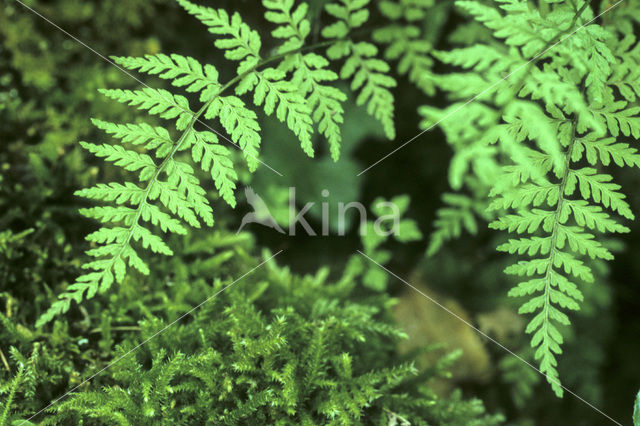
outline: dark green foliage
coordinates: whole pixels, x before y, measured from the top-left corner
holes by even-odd
[[[0,387],[0,395],[4,398],[0,409],[0,425],[15,424],[10,420],[19,418],[17,413],[24,413],[26,407],[21,405],[25,400],[29,401],[34,399],[36,393],[37,387],[40,383],[41,374],[37,370],[42,366],[40,352],[40,344],[37,343],[33,345],[33,351],[31,355],[27,360],[14,346],[10,348],[11,357],[17,367],[17,371],[12,379],[3,383]],[[5,318],[2,322],[6,323]]]
[[[383,219],[391,214],[393,209],[389,206],[396,207],[401,218],[409,208],[410,198],[406,195],[395,197],[389,201],[379,198],[375,200],[371,210],[375,216],[375,220],[369,220],[364,225],[362,241],[364,255],[381,265],[387,264],[392,256],[390,251],[383,248],[384,243],[392,238],[403,243],[421,240],[422,235],[415,221],[411,219],[400,219],[397,224],[392,221]],[[375,291],[382,291],[386,290],[389,278],[388,273],[376,265],[365,261],[365,272],[363,278],[364,286]]]
[[[447,357],[430,370],[419,375],[410,361],[396,360],[393,341],[406,336],[389,323],[389,310],[393,300],[383,296],[358,297],[353,293],[364,270],[357,256],[336,283],[327,283],[328,269],[302,278],[272,263],[242,280],[209,302],[187,319],[149,341],[146,345],[112,367],[111,380],[95,379],[106,386],[103,390],[77,393],[48,410],[55,415],[47,419],[46,424],[94,419],[106,424],[152,424],[162,421],[181,424],[356,424],[377,419],[375,423],[386,423],[393,415],[408,419],[414,424],[473,424],[498,424],[500,416],[486,416],[479,401],[462,401],[458,393],[451,399],[441,399],[426,386],[429,380],[444,374],[455,358]],[[169,321],[154,317],[142,323],[138,339],[120,345],[113,355],[116,360],[136,343],[153,336]],[[214,285],[183,282],[188,273],[175,282],[173,291],[180,293],[182,288],[201,291],[200,295],[214,294],[228,283],[216,279]],[[241,272],[252,265],[235,265]],[[213,244],[225,237],[208,239]],[[190,266],[185,272],[199,269]]]
[[[24,371],[24,366],[21,364],[15,376],[8,384],[7,388],[2,389],[3,393],[7,394],[4,401],[3,405],[0,409],[0,424],[4,425],[8,420],[12,407],[14,397],[16,392],[18,388],[22,383],[22,379]]]

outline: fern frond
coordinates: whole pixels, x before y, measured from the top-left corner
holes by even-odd
[[[390,90],[397,85],[396,80],[389,75],[390,67],[385,61],[377,58],[378,48],[373,44],[366,42],[355,42],[348,38],[351,31],[361,27],[369,19],[368,0],[340,0],[342,3],[330,3],[325,6],[326,12],[339,20],[321,31],[325,38],[345,41],[339,41],[327,50],[327,56],[333,60],[346,59],[339,74],[342,79],[352,79],[351,89],[360,92],[355,102],[359,105],[367,105],[367,112],[382,123],[386,136],[390,139],[395,139],[394,108],[394,97]]]
[[[631,148],[627,143],[616,143],[617,139],[614,137],[600,139],[595,134],[590,134],[583,138],[577,140],[574,150],[574,161],[579,160],[584,154],[590,165],[596,165],[599,161],[605,166],[609,166],[612,160],[617,165],[621,167],[625,166],[636,167],[640,166],[640,156],[635,148]]]
[[[287,72],[276,68],[258,69],[267,63],[279,60],[283,62],[298,56],[298,52],[264,60],[260,56],[261,41],[259,35],[245,24],[237,13],[230,16],[226,11],[197,6],[185,0],[178,0],[179,4],[206,24],[217,37],[215,45],[224,51],[226,58],[240,62],[237,76],[224,85],[219,84],[217,69],[210,65],[202,65],[194,58],[173,54],[148,55],[143,58],[115,57],[116,63],[125,68],[157,76],[190,93],[197,93],[203,105],[194,113],[186,98],[163,89],[146,88],[138,90],[104,89],[99,91],[107,97],[169,120],[175,120],[175,127],[182,135],[174,142],[167,130],[144,124],[120,124],[94,120],[96,126],[126,144],[143,146],[147,152],[154,150],[157,164],[149,154],[128,149],[120,145],[81,143],[88,151],[136,175],[141,185],[132,182],[101,184],[76,192],[80,196],[117,205],[83,209],[82,213],[106,225],[86,238],[92,245],[87,254],[95,259],[82,266],[89,271],[78,278],[39,320],[38,326],[67,311],[72,300],[78,302],[123,281],[128,265],[147,275],[149,269],[139,252],[146,250],[160,254],[171,255],[172,251],[165,243],[161,233],[186,234],[185,224],[198,228],[201,220],[209,226],[213,224],[212,210],[192,167],[176,157],[189,148],[191,159],[210,175],[221,198],[234,208],[237,174],[229,150],[218,143],[217,136],[209,132],[196,131],[193,124],[201,118],[217,119],[242,151],[251,171],[257,169],[260,140],[257,116],[238,96],[221,96],[225,90],[233,86],[239,95],[253,89],[255,103],[287,124],[300,140],[304,151],[312,156],[313,117],[325,116],[327,107],[341,108],[330,102],[344,99],[331,88],[320,89],[320,82],[333,79],[331,73],[324,68],[329,62],[318,56],[305,56],[308,73],[317,87],[307,102],[308,88],[300,89],[297,81],[287,80]],[[291,18],[291,27],[304,36],[297,43],[304,43],[305,25],[306,6],[292,10],[290,4],[269,3],[275,11],[269,17],[277,21],[283,19],[275,10]],[[335,157],[340,140],[339,131],[324,119],[318,118],[322,131],[329,135]],[[285,38],[290,36],[280,27],[279,34]],[[342,121],[340,115],[334,123]]]
[[[206,192],[202,187],[198,179],[195,175],[194,169],[187,163],[173,159],[167,164],[165,172],[169,184],[177,188],[180,193],[184,194],[187,203],[201,220],[209,227],[213,226],[214,221],[211,207],[206,197]]]
[[[324,135],[329,144],[331,156],[334,161],[338,161],[340,154],[340,150],[342,138],[341,129],[341,125],[344,121],[344,109],[342,104],[347,98],[346,94],[337,88],[323,83],[337,80],[338,76],[332,71],[326,68],[330,63],[324,58],[310,53],[304,56],[301,60],[304,65],[299,68],[305,70],[305,76],[300,78],[306,78],[305,82],[311,86],[309,95],[307,101],[313,113],[313,120],[317,123],[319,132]]]
[[[154,200],[158,199],[164,206],[174,214],[185,220],[190,225],[195,228],[201,227],[191,205],[187,201],[186,195],[180,190],[179,186],[170,181],[163,181],[158,178],[154,183],[154,185],[149,189],[148,196],[149,200]]]
[[[143,188],[131,182],[104,184],[78,191],[77,195],[92,199],[131,205],[135,213],[122,209],[116,211],[85,209],[83,213],[104,223],[118,221],[127,227],[117,226],[105,227],[87,236],[87,240],[99,246],[86,252],[97,260],[83,264],[83,268],[91,271],[79,277],[38,320],[37,327],[69,310],[71,299],[80,304],[83,298],[92,298],[99,291],[106,291],[114,283],[120,283],[124,279],[127,265],[148,274],[149,269],[132,244],[138,242],[142,248],[159,254],[172,255],[172,251],[159,236],[140,224],[143,220],[160,227],[162,231],[184,234],[185,228],[169,215],[159,210],[153,203],[156,199],[173,215],[196,227],[201,226],[194,212],[196,208],[209,221],[207,208],[203,206],[202,188],[192,186],[197,182],[191,179],[161,181],[160,177],[169,164],[173,164],[173,156],[193,130],[194,117],[190,117],[189,124],[178,143],[175,144],[159,166],[147,155],[126,150],[120,146],[84,144],[87,149],[112,161],[128,170],[139,172],[141,182],[147,182]],[[138,98],[129,91],[106,91],[107,94],[114,94],[117,100]],[[118,128],[99,122],[105,128],[122,131],[128,126]],[[139,134],[135,133],[126,139],[133,141],[139,140]],[[159,93],[150,89],[147,93]]]
[[[312,113],[313,120],[318,126],[320,133],[324,135],[329,144],[332,158],[337,162],[340,154],[341,131],[340,126],[343,122],[344,110],[342,104],[346,99],[346,95],[340,90],[325,83],[338,80],[338,75],[329,69],[329,61],[317,53],[297,54],[290,56],[281,63],[279,69],[285,72],[295,71],[291,82],[299,87],[306,98]],[[302,3],[293,11],[293,1],[283,0],[263,0],[264,6],[271,10],[265,14],[266,19],[280,26],[272,32],[272,36],[285,40],[278,50],[281,53],[298,49],[303,46],[310,31],[310,22],[306,19],[307,3]]]
[[[604,206],[618,212],[621,215],[628,219],[633,220],[634,216],[628,203],[624,200],[626,196],[618,191],[621,187],[617,184],[612,182],[613,176],[606,174],[599,174],[595,168],[584,167],[580,169],[570,170],[567,180],[566,187],[566,194],[572,194],[577,185],[584,200],[591,198],[597,203],[601,202]]]
[[[381,122],[389,139],[394,137],[392,88],[397,83],[388,75],[389,65],[377,57],[377,48],[372,43],[352,41],[348,36],[368,20],[367,0],[342,0],[343,6],[332,4],[326,10],[339,20],[324,33],[330,40],[311,47],[307,44],[310,28],[307,3],[296,4],[291,0],[263,0],[266,19],[277,26],[272,35],[281,42],[274,57],[263,58],[261,54],[262,42],[259,34],[248,26],[237,13],[197,5],[187,0],[176,0],[186,11],[203,22],[216,37],[214,43],[227,59],[238,62],[237,75],[222,85],[217,68],[180,54],[157,54],[140,57],[113,57],[119,66],[170,81],[173,87],[197,96],[201,105],[193,110],[186,97],[167,90],[147,87],[139,90],[101,89],[101,93],[112,100],[132,106],[173,122],[178,134],[174,139],[168,130],[143,123],[114,123],[93,119],[94,125],[120,141],[123,145],[82,142],[80,146],[134,175],[136,179],[119,183],[100,184],[78,191],[77,195],[108,204],[81,209],[83,214],[104,225],[86,238],[91,246],[87,253],[93,260],[83,265],[87,272],[78,278],[37,322],[38,326],[67,311],[72,300],[78,302],[123,281],[129,266],[145,274],[150,273],[143,252],[171,255],[173,250],[164,242],[164,233],[184,235],[188,226],[199,228],[202,222],[210,226],[214,222],[212,209],[190,161],[210,175],[219,196],[233,208],[236,203],[234,192],[238,175],[229,149],[219,143],[215,133],[197,130],[193,127],[199,119],[218,120],[231,139],[242,151],[250,171],[254,171],[259,164],[260,130],[256,112],[240,98],[251,93],[254,104],[287,125],[298,139],[304,152],[310,156],[314,156],[313,135],[315,126],[328,141],[332,158],[336,161],[340,156],[341,133],[346,95],[331,84],[342,78],[351,80],[351,87],[358,92],[357,104],[367,104],[367,111]],[[329,60],[319,53],[305,51],[329,45],[328,57],[345,60],[340,76],[331,70]],[[426,5],[417,3],[407,9],[408,21]],[[188,149],[191,160],[182,159]],[[234,95],[224,95],[226,90],[235,90]]]
[[[284,40],[283,44],[278,48],[279,53],[283,53],[296,50],[302,47],[306,38],[310,32],[310,24],[306,17],[308,9],[308,3],[300,3],[294,10],[294,1],[290,0],[262,0],[263,6],[268,10],[265,14],[265,18],[270,22],[281,25],[276,30],[272,31],[272,35],[276,38]]]
[[[242,100],[233,96],[219,96],[223,86],[218,82],[218,72],[215,67],[208,64],[203,66],[196,59],[175,54],[169,56],[163,54],[149,55],[143,58],[119,57],[113,58],[116,63],[128,69],[144,72],[170,80],[175,87],[184,87],[187,92],[199,93],[201,102],[208,103],[208,107],[204,113],[204,117],[208,119],[219,118],[222,125],[230,135],[233,142],[239,145],[251,171],[255,170],[258,165],[260,138],[258,134],[260,127],[255,113],[246,108]]]
[[[640,107],[636,107],[626,108],[628,104],[625,100],[611,103],[606,106],[593,111],[597,117],[599,115],[599,120],[602,124],[602,126],[608,128],[610,134],[617,138],[621,133],[626,136],[632,136],[636,139],[640,139],[640,117],[638,117],[640,111]]]
[[[377,30],[373,34],[373,39],[377,42],[387,45],[384,54],[385,59],[392,61],[397,61],[397,70],[399,75],[407,75],[408,79],[427,95],[431,96],[435,94],[434,76],[432,69],[434,62],[432,55],[432,44],[417,24],[426,17],[435,3],[431,1],[393,0],[378,1],[380,12],[391,21],[391,24]]]
[[[236,12],[231,18],[225,10],[197,6],[185,0],[177,0],[185,9],[203,22],[213,34],[227,36],[227,38],[216,40],[215,46],[225,51],[225,58],[241,62],[237,70],[240,80],[235,90],[239,96],[251,91],[255,91],[253,99],[256,106],[264,106],[265,114],[270,115],[275,111],[278,119],[285,124],[299,139],[303,150],[310,156],[314,155],[311,138],[313,131],[312,110],[305,98],[305,94],[294,82],[286,80],[286,72],[271,68],[258,71],[256,65],[262,61],[260,50],[262,43],[258,34],[247,25]],[[268,2],[264,6],[281,12],[268,12],[267,17],[280,22],[284,13],[290,13],[291,23],[296,31],[300,31],[306,7],[300,7],[291,13],[292,3]],[[292,27],[283,27],[275,33],[282,38],[288,37]],[[290,39],[286,46],[298,44],[302,39],[297,42]]]
[[[108,184],[98,184],[94,187],[81,190],[75,193],[76,195],[90,199],[98,200],[113,201],[118,204],[131,203],[133,206],[139,204],[143,199],[145,192],[143,188],[141,188],[135,184],[126,181],[124,185],[116,182],[113,182]]]
[[[581,139],[576,136],[575,122],[565,152],[566,164],[554,189],[549,180],[535,181],[517,186],[499,195],[492,208],[513,208],[517,213],[502,216],[490,224],[493,228],[532,236],[513,239],[499,246],[498,250],[510,253],[530,256],[532,260],[520,261],[506,270],[509,274],[540,277],[519,284],[508,294],[515,297],[530,296],[520,309],[520,313],[536,313],[525,330],[532,335],[531,345],[536,348],[535,358],[540,362],[540,370],[545,373],[555,392],[559,395],[563,393],[559,380],[556,356],[562,353],[561,346],[563,339],[560,326],[570,324],[569,318],[562,310],[577,310],[583,297],[573,279],[589,282],[594,279],[590,266],[579,259],[579,255],[594,259],[612,260],[613,256],[597,239],[593,232],[629,232],[628,228],[617,223],[600,206],[591,204],[590,200],[629,218],[633,217],[629,207],[619,189],[619,185],[612,183],[609,175],[599,174],[592,168],[573,169],[570,164],[581,160],[584,150],[580,151]],[[537,205],[544,208],[530,208]]]
[[[635,87],[629,80],[637,61],[633,55],[635,40],[626,39],[626,31],[592,22],[595,15],[588,2],[543,2],[544,6],[536,7],[524,0],[506,0],[495,3],[473,0],[456,1],[456,6],[476,22],[476,34],[452,41],[464,44],[446,52],[434,52],[433,56],[445,64],[461,68],[459,72],[433,76],[436,86],[458,102],[474,99],[457,117],[439,123],[455,151],[450,170],[450,184],[455,189],[469,188],[476,194],[479,186],[493,197],[485,217],[495,217],[489,227],[515,234],[497,248],[520,259],[506,269],[506,273],[527,278],[510,291],[510,296],[525,298],[519,312],[533,315],[527,328],[540,368],[558,395],[563,393],[557,370],[557,358],[562,351],[563,328],[571,323],[566,312],[579,309],[582,300],[581,283],[596,280],[591,266],[595,260],[610,260],[614,257],[603,241],[603,234],[629,232],[628,228],[618,222],[618,216],[634,219],[629,203],[612,176],[599,170],[601,165],[638,166],[639,154],[622,137],[640,137]],[[426,107],[421,110],[426,119],[423,126],[430,126],[449,114],[451,110]],[[453,212],[448,206],[438,217],[464,217],[465,209],[459,205]]]

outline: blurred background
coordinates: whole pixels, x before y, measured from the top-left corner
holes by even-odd
[[[137,88],[140,84],[13,0],[4,0],[0,6],[0,302],[6,312],[9,304],[34,306],[20,310],[24,324],[32,323],[62,282],[73,280],[83,259],[84,236],[96,226],[77,214],[84,202],[73,196],[74,191],[97,181],[106,182],[118,174],[81,150],[78,140],[107,140],[91,127],[90,116],[123,123],[136,117],[135,111],[108,101],[97,94],[97,88]],[[525,318],[516,315],[518,301],[505,297],[513,282],[501,272],[510,259],[494,250],[501,238],[481,224],[478,235],[451,242],[432,259],[424,256],[436,211],[441,205],[441,194],[449,190],[447,175],[451,151],[439,129],[432,130],[359,178],[355,174],[419,132],[420,105],[446,106],[443,96],[427,97],[402,79],[394,92],[397,102],[397,140],[385,140],[381,127],[350,99],[346,105],[343,151],[339,162],[333,163],[321,143],[316,159],[306,158],[287,130],[273,120],[263,120],[262,160],[285,174],[283,179],[263,167],[252,176],[245,172],[242,183],[253,186],[279,218],[288,213],[280,208],[290,186],[296,186],[298,204],[327,201],[320,191],[330,190],[329,203],[358,200],[368,206],[376,199],[408,194],[412,202],[405,216],[415,220],[425,239],[406,244],[390,241],[385,247],[391,255],[388,267],[520,355],[530,360],[529,337],[524,334]],[[585,300],[582,310],[575,314],[560,363],[560,374],[566,386],[616,419],[630,419],[634,397],[640,385],[640,299],[637,292],[640,273],[640,220],[630,224],[632,232],[607,243],[618,252],[615,262],[599,265],[599,280],[583,289]],[[394,312],[398,322],[411,336],[404,351],[422,343],[439,342],[464,350],[450,382],[442,382],[439,392],[447,393],[453,385],[462,388],[464,394],[482,399],[490,412],[502,412],[512,424],[605,424],[602,417],[572,395],[557,399],[545,381],[535,372],[393,278],[389,279],[387,291],[399,300]],[[205,28],[170,0],[86,1],[79,0],[31,1],[24,2],[105,56],[121,56],[179,52],[213,64],[224,63]],[[300,273],[310,273],[327,264],[337,277],[350,255],[362,245],[356,228],[352,226],[346,237],[309,238],[283,236],[271,230],[254,226],[250,230],[260,247],[286,250],[279,262]],[[452,12],[450,1],[441,1],[428,24],[435,48],[447,49],[447,36],[462,18]],[[269,31],[254,0],[218,0],[214,6],[237,11],[266,38]],[[216,226],[235,230],[243,214],[250,210],[239,190],[239,205],[234,211],[217,202]],[[624,186],[635,211],[640,212],[640,174],[633,170],[614,170],[616,180]],[[221,82],[233,76],[234,68],[221,66]],[[317,209],[309,221],[317,230],[321,222]],[[311,1],[316,14],[325,1]]]

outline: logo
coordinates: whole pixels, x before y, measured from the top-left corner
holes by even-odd
[[[285,234],[287,233],[281,228],[273,217],[266,204],[262,198],[257,194],[254,191],[251,187],[245,187],[245,194],[248,204],[253,207],[253,212],[250,212],[244,215],[240,226],[236,234],[237,234],[247,225],[251,223],[256,223],[274,229],[280,233]]]
[[[321,202],[321,230],[319,235],[305,217],[315,205],[315,202],[307,202],[299,211],[296,202],[296,187],[289,187],[289,214],[288,227],[286,231],[276,220],[263,199],[250,187],[245,187],[245,193],[247,202],[254,210],[245,214],[237,231],[237,234],[250,224],[258,224],[275,230],[279,233],[291,236],[295,236],[299,226],[309,236],[330,236],[330,222],[337,226],[333,227],[339,236],[344,236],[349,222],[347,216],[349,212],[356,212],[359,217],[359,233],[364,236],[369,232],[382,236],[399,235],[401,208],[393,202],[383,201],[378,201],[373,207],[376,217],[375,222],[367,222],[367,210],[363,204],[358,202],[340,202],[335,206],[331,206],[329,202]],[[321,192],[322,197],[327,198],[330,192],[326,189]],[[332,218],[331,212],[338,214]]]

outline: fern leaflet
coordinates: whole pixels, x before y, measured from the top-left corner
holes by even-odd
[[[339,76],[344,79],[352,79],[351,89],[360,92],[356,100],[358,105],[366,104],[368,113],[382,123],[386,136],[390,139],[395,139],[394,108],[394,99],[390,89],[396,86],[396,80],[389,75],[390,67],[386,62],[377,58],[378,49],[374,44],[367,42],[356,42],[348,38],[352,31],[361,27],[369,19],[368,0],[340,0],[340,3],[328,3],[325,10],[339,21],[323,29],[322,34],[327,39],[340,40],[328,49],[327,56],[333,60],[346,59]]]

